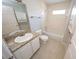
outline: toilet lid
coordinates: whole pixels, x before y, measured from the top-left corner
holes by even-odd
[[[44,35],[41,35],[40,38],[43,39],[48,39],[48,36]]]

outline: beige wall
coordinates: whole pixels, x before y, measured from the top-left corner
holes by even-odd
[[[67,25],[68,19],[66,18],[66,14],[65,15],[53,15],[52,12],[54,10],[60,10],[65,9],[66,11],[67,14],[67,12],[69,4],[69,2],[63,2],[65,3],[52,4],[47,6],[47,14],[46,27],[45,27],[47,32],[54,33],[52,34],[60,35],[60,36],[64,34],[65,29]]]
[[[16,25],[18,25],[16,21],[16,19],[14,15],[14,12],[12,8],[7,6],[2,6],[2,34],[6,34],[10,33],[19,29],[20,28]]]

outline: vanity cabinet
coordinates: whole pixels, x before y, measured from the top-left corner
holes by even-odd
[[[27,43],[27,44],[20,48],[16,51],[15,50],[14,54],[17,59],[29,59],[32,55],[32,50],[33,52],[32,47],[30,43]]]
[[[14,52],[14,54],[16,58],[17,59],[30,59],[33,54],[38,50],[40,46],[39,37],[37,37],[35,38],[20,48]]]
[[[38,50],[40,46],[39,37],[35,38],[35,39],[31,41],[32,49],[33,49],[33,53],[34,53]]]

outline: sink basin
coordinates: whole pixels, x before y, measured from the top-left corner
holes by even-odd
[[[20,43],[28,41],[32,39],[33,38],[33,34],[31,33],[27,33],[23,36],[19,36],[15,38],[15,41],[16,43]]]

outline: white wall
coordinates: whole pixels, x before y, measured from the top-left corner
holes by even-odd
[[[18,24],[17,24],[16,20],[13,9],[11,7],[5,6],[3,4],[2,9],[2,34],[7,34],[17,30],[19,30]]]
[[[26,4],[27,12],[29,17],[30,26],[32,31],[34,31],[38,30],[42,28],[42,23],[43,25],[42,21],[44,20],[44,17],[45,13],[44,13],[46,9],[46,7],[44,3],[42,1],[38,0],[22,0],[24,1],[22,2]],[[32,16],[36,16],[34,18],[30,18]],[[39,17],[41,18],[38,18]]]
[[[31,16],[42,16],[42,14],[41,14],[43,10],[41,9],[43,9],[41,5],[41,1],[39,0],[23,0],[23,4],[24,2],[26,4],[27,12],[28,10],[28,14],[29,18]]]

